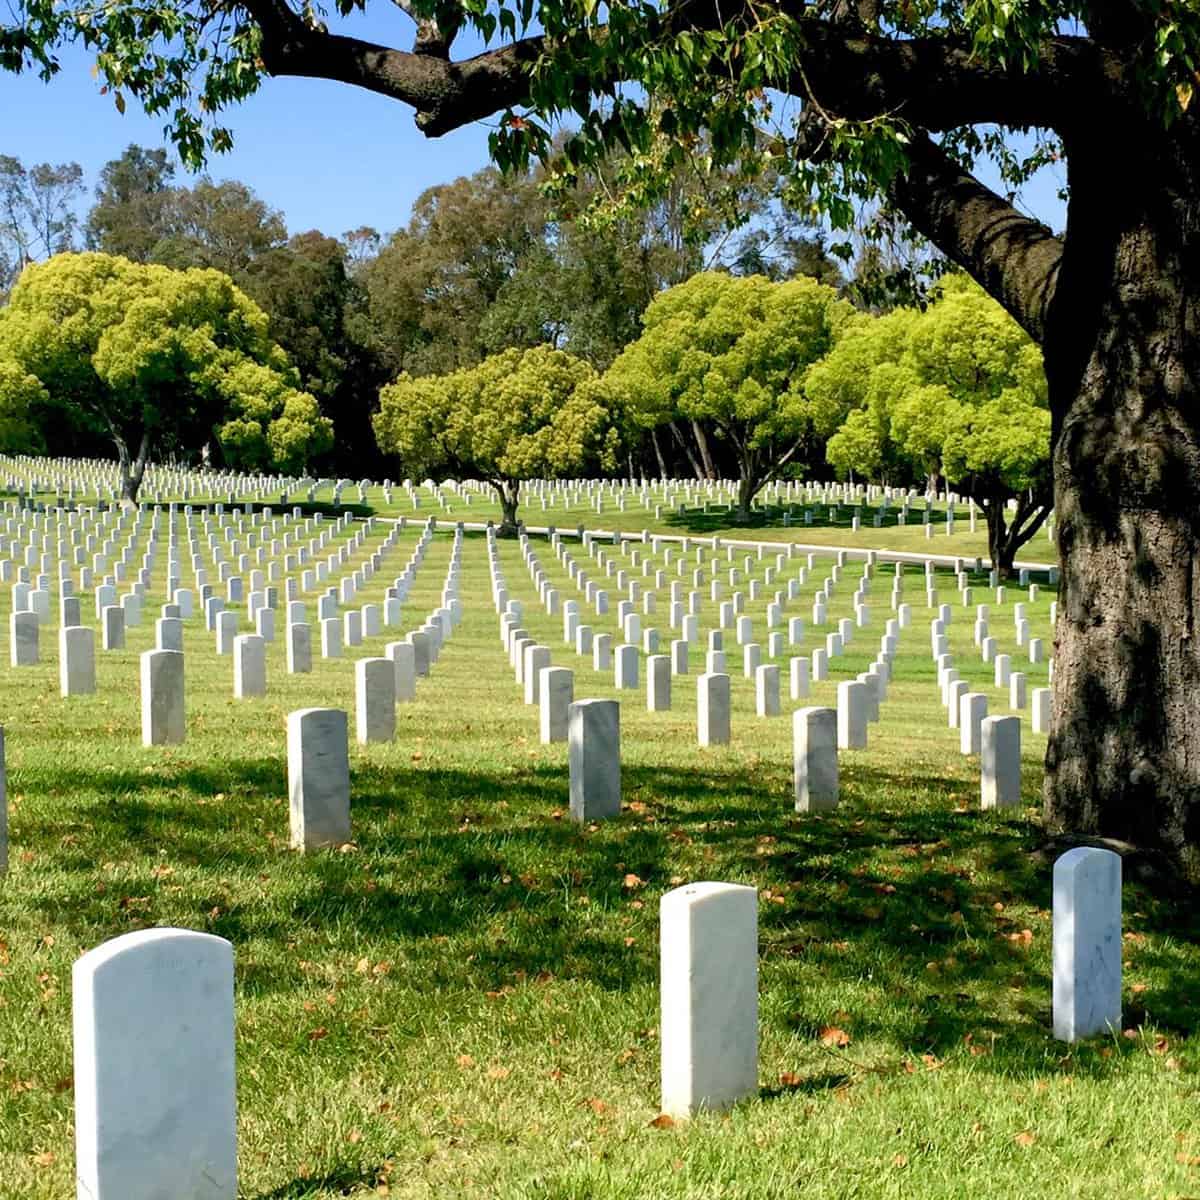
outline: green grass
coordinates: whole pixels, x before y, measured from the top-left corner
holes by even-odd
[[[931,511],[934,536],[927,539],[923,527],[924,500],[914,503],[907,525],[897,525],[898,502],[893,501],[883,517],[883,529],[874,529],[871,522],[879,506],[865,503],[861,509],[861,528],[854,532],[851,521],[858,510],[848,505],[830,506],[813,503],[814,524],[803,524],[804,505],[794,503],[791,527],[784,527],[784,508],[773,503],[765,509],[756,509],[749,525],[738,523],[729,505],[712,503],[707,510],[692,505],[677,512],[660,503],[662,494],[655,491],[649,507],[642,506],[636,490],[626,494],[626,510],[622,511],[606,496],[602,514],[585,505],[562,506],[552,502],[544,512],[537,500],[521,504],[518,517],[532,527],[552,525],[565,532],[582,527],[636,532],[645,529],[655,533],[789,541],[864,548],[886,545],[888,549],[913,553],[988,558],[986,525],[980,513],[975,533],[971,533],[965,504],[958,505],[952,534],[946,532],[946,505],[938,500]],[[314,503],[307,503],[305,491],[291,495],[287,507],[329,513],[349,511],[358,516],[406,517],[422,523],[431,516],[441,522],[501,522],[501,510],[489,491],[473,494],[470,505],[446,488],[447,508],[441,508],[428,488],[419,489],[420,505],[417,509],[399,486],[394,487],[390,504],[381,485],[370,485],[360,503],[356,486],[344,489],[339,507],[333,504],[333,486],[319,488]],[[1019,561],[1057,562],[1056,548],[1042,529],[1018,553]],[[254,506],[271,505],[279,513],[278,494],[254,498]],[[226,494],[191,501],[196,507],[227,501]],[[30,468],[8,463],[14,475],[31,476]],[[78,503],[96,503],[97,496],[80,496]],[[141,498],[149,504],[153,495],[147,488]],[[660,518],[655,516],[655,505],[662,509]],[[53,503],[53,496],[39,498]]]
[[[694,676],[676,680],[673,711],[648,715],[643,692],[621,692],[624,813],[615,821],[578,829],[567,818],[566,746],[543,746],[505,660],[488,594],[484,539],[468,534],[463,554],[464,621],[412,704],[399,707],[395,742],[351,749],[354,843],[344,850],[300,856],[288,849],[284,723],[289,710],[315,704],[353,707],[352,660],[316,661],[312,676],[287,676],[282,638],[270,646],[267,698],[233,701],[231,659],[217,657],[200,620],[187,622],[188,741],[177,749],[140,747],[136,655],[150,646],[166,573],[161,553],[146,621],[123,652],[98,653],[98,695],[60,699],[53,640],[44,630],[42,666],[0,670],[0,715],[7,730],[12,870],[0,888],[0,1196],[44,1200],[74,1194],[69,977],[74,958],[107,938],[151,925],[179,925],[226,936],[235,945],[241,1193],[257,1200],[376,1195],[524,1200],[815,1197],[1186,1197],[1200,1194],[1194,988],[1199,962],[1195,916],[1126,885],[1125,1027],[1132,1032],[1067,1048],[1049,1036],[1049,868],[1030,853],[1041,841],[1037,802],[1044,739],[1024,731],[1024,809],[1002,816],[978,810],[978,760],[961,758],[938,701],[919,572],[906,573],[914,615],[870,749],[842,754],[842,805],[836,813],[802,819],[791,812],[790,719],[756,719],[751,684],[734,668],[734,745],[696,749]],[[661,1129],[658,1116],[657,898],[672,886],[704,878],[742,882],[760,888],[760,1094],[729,1113]],[[561,621],[543,613],[514,542],[500,548],[509,587],[558,664],[575,667],[578,697],[618,695],[561,643]],[[873,619],[807,703],[833,704],[836,682],[864,670],[883,631],[891,572],[881,571],[872,594]],[[404,633],[436,603],[450,543],[437,537],[406,606]],[[970,616],[956,607],[951,639],[961,670],[1006,712],[971,644]],[[379,599],[417,537],[411,529],[361,599]],[[537,553],[566,598],[577,594],[544,542]],[[993,609],[992,631],[1014,652],[1011,610]],[[830,618],[848,615],[856,569],[836,591]],[[787,613],[807,617],[826,562]],[[1035,635],[1048,637],[1048,590],[1031,609]],[[395,630],[352,654],[378,652]],[[747,606],[760,623],[767,599]]]

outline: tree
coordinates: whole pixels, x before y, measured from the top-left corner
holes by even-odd
[[[1200,640],[1195,637],[1195,563],[1200,550],[1200,346],[1194,278],[1200,240],[1200,104],[1193,102],[1200,45],[1200,7],[1177,0],[834,0],[727,6],[696,0],[627,7],[563,0],[464,6],[441,0],[406,0],[417,30],[411,52],[372,43],[277,0],[241,0],[215,32],[208,7],[172,0],[144,9],[117,2],[102,9],[74,2],[26,8],[21,26],[0,29],[0,63],[54,74],[56,46],[77,35],[95,49],[106,81],[169,117],[174,140],[192,161],[231,142],[220,111],[254,93],[265,76],[314,76],[365,88],[412,106],[421,130],[433,137],[488,115],[501,114],[491,142],[500,163],[519,163],[552,144],[546,122],[567,111],[580,114],[567,165],[586,164],[615,142],[634,146],[643,195],[709,132],[716,157],[769,156],[840,229],[851,225],[860,201],[887,203],[998,300],[1044,350],[1052,425],[1052,464],[1062,578],[1052,722],[1045,772],[1046,815],[1050,825],[1123,838],[1161,851],[1190,877],[1200,878]],[[1056,155],[1069,162],[1068,230],[1059,236],[975,177],[977,158],[999,163],[1007,191]],[[464,60],[452,60],[454,37],[468,26],[499,43]],[[780,125],[778,95],[797,98],[795,128]],[[1007,135],[1033,129],[1027,155]]]
[[[175,168],[164,149],[148,149],[131,143],[118,159],[110,160],[101,170],[93,204],[85,224],[85,239],[88,249],[125,257],[135,262],[152,262],[158,247],[171,232],[174,206],[179,192],[171,186]]]
[[[300,375],[302,388],[315,397],[333,421],[338,464],[365,475],[381,466],[370,422],[370,410],[380,386],[389,377],[368,344],[363,318],[367,297],[358,280],[348,272],[344,245],[314,230],[290,237],[286,244],[260,252],[236,280],[270,317],[270,337],[283,348]]]
[[[1016,553],[1042,525],[1050,509],[1050,423],[1041,353],[1031,339],[997,304],[963,275],[945,278],[936,299],[926,310],[898,309],[881,318],[859,316],[824,361],[813,367],[805,387],[811,406],[826,419],[844,412],[840,429],[828,440],[827,460],[844,472],[855,468],[866,475],[886,467],[925,482],[929,494],[937,495],[944,477],[979,504],[987,522],[991,560],[1002,576],[1009,576]]]
[[[370,311],[377,326],[379,347],[393,371],[444,372],[479,363],[489,348],[480,328],[491,306],[528,256],[545,242],[546,207],[530,177],[507,180],[496,169],[490,168],[426,190],[417,198],[408,228],[395,234],[373,262],[363,268],[362,279],[370,297]]]
[[[267,317],[225,276],[213,270],[175,271],[96,253],[60,255],[25,269],[0,320],[0,381],[13,380],[30,404],[44,407],[41,433],[49,445],[63,437],[63,427],[106,433],[118,453],[123,500],[135,502],[147,463],[155,450],[193,450],[215,434],[233,464],[259,468],[272,461],[291,470],[302,466],[307,456],[325,451],[331,442],[331,422],[319,416],[314,400],[298,389],[296,376],[283,351],[269,339]]]
[[[481,364],[445,375],[414,378],[405,373],[382,391],[374,425],[381,450],[398,455],[410,478],[477,478],[492,485],[502,509],[501,536],[516,533],[520,484],[526,479],[571,477],[597,466],[605,470],[615,469],[621,441],[618,418],[602,380],[589,365],[563,352],[546,346],[523,350],[511,349],[485,359]]]
[[[42,449],[41,439],[33,419],[33,412],[46,401],[45,391],[38,379],[14,362],[0,358],[0,452],[11,454],[36,452]]]
[[[26,168],[15,157],[0,155],[0,249],[6,268],[5,276],[0,277],[0,290],[6,290],[27,263],[73,248],[77,226],[74,204],[82,189],[82,168],[76,163],[53,164],[45,163]]]
[[[731,453],[739,475],[738,520],[748,521],[754,495],[797,453],[804,429],[803,379],[809,367],[827,353],[851,312],[833,290],[806,278],[775,284],[761,276],[741,278],[712,271],[699,274],[654,298],[645,313],[643,336],[625,349],[606,376],[614,391],[623,396],[634,419],[647,428],[684,422],[700,427]]]
[[[827,461],[846,472],[854,465],[847,457],[851,437],[861,444],[869,436],[879,457],[880,470],[901,467],[890,439],[892,391],[900,385],[894,376],[906,348],[913,323],[917,318],[916,310],[899,310],[877,319],[860,313],[845,323],[833,348],[826,356],[813,364],[805,376],[801,409],[807,435],[813,448],[824,446]],[[869,413],[869,419],[853,417],[861,409]],[[835,441],[851,422],[851,433]]]
[[[213,268],[239,280],[258,257],[287,241],[287,230],[282,214],[272,209],[245,184],[231,179],[217,183],[203,178],[191,189],[174,189],[168,209],[166,234],[153,249],[154,261],[179,269],[194,267]]]
[[[892,419],[892,437],[914,457],[923,454],[927,467],[936,455],[946,476],[981,505],[988,525],[990,557],[1003,576],[1010,573],[1016,553],[1044,523],[1052,503],[1050,444],[1051,425],[1042,353],[1020,326],[976,286],[960,276],[944,280],[940,298],[913,322],[903,362],[916,386],[898,392]],[[1009,518],[1008,502],[1017,504]]]

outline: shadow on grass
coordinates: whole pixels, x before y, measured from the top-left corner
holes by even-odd
[[[735,538],[740,530],[775,529],[788,532],[802,541],[805,530],[831,529],[843,532],[849,537],[875,532],[872,522],[874,510],[864,510],[862,516],[863,524],[856,535],[852,529],[853,509],[842,509],[837,520],[829,520],[828,506],[814,506],[812,524],[804,522],[805,506],[797,505],[790,507],[772,505],[765,508],[754,508],[747,520],[738,520],[736,510],[723,507],[710,509],[706,512],[700,508],[687,508],[666,512],[662,518],[662,524],[689,534],[708,535],[727,531]],[[898,527],[897,514],[890,510],[884,517],[881,529]],[[935,511],[932,515],[932,524],[945,524],[945,512]],[[791,525],[785,525],[785,516],[790,511]]]
[[[422,990],[482,988],[498,990],[537,977],[583,981],[611,992],[657,984],[657,949],[644,930],[658,895],[680,878],[754,882],[763,897],[758,928],[762,969],[774,990],[797,991],[784,1022],[803,1038],[818,1038],[828,1014],[805,1009],[805,978],[842,979],[850,989],[865,981],[887,1001],[855,1015],[855,1041],[878,1037],[938,1058],[966,1044],[980,1046],[978,1069],[1007,1073],[1044,1072],[1048,1061],[1050,868],[1030,853],[1042,835],[1033,822],[955,809],[961,783],[934,776],[894,776],[853,763],[845,774],[842,808],[820,816],[796,817],[782,791],[712,757],[693,769],[624,767],[625,810],[616,820],[583,829],[568,820],[566,772],[548,764],[521,765],[503,773],[360,766],[351,786],[355,851],[296,855],[288,849],[282,760],[161,770],[148,797],[143,774],[115,772],[103,778],[57,769],[53,786],[107,796],[36,832],[68,877],[66,886],[35,890],[28,902],[48,920],[71,929],[82,944],[159,921],[155,873],[164,854],[199,926],[246,947],[307,937],[327,947],[366,938],[403,941]],[[1187,955],[1200,939],[1200,915],[1191,899],[1163,899],[1126,885],[1126,927],[1162,935],[1138,964],[1156,985],[1136,996],[1125,1023],[1150,1015],[1167,1028],[1190,1029],[1193,963]],[[114,917],[114,896],[97,892],[93,843],[140,850],[118,885],[139,903]],[[304,984],[298,966],[261,966],[249,952],[238,959],[240,987],[254,995],[290,990]],[[271,898],[229,900],[221,875],[235,873],[272,882]],[[1107,1070],[1097,1054],[1076,1060],[1074,1069]],[[632,926],[644,935],[633,953],[625,937]],[[1024,929],[1033,909],[1038,941]]]
[[[346,1166],[327,1173],[317,1178],[296,1179],[266,1192],[257,1192],[253,1200],[310,1200],[335,1194],[350,1195],[353,1191],[373,1189],[375,1181],[385,1172],[383,1166],[371,1172],[357,1167]]]

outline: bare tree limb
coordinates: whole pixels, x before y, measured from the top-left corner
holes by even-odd
[[[420,15],[410,0],[392,0],[418,27],[413,48],[413,54],[427,54],[443,59],[448,59],[451,46],[462,25],[461,11],[453,21],[441,21]]]
[[[911,142],[908,169],[891,184],[890,199],[916,229],[972,275],[1040,343],[1044,339],[1047,310],[1053,298],[1063,251],[1063,243],[1047,226],[1023,214],[960,167],[950,155],[921,134]]]

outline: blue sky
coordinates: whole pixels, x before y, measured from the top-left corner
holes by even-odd
[[[487,125],[476,124],[431,141],[418,132],[407,106],[342,84],[296,79],[268,79],[258,94],[224,116],[235,135],[235,150],[212,160],[208,172],[216,178],[237,178],[248,184],[268,203],[283,212],[293,233],[314,228],[335,236],[364,224],[386,233],[406,223],[412,203],[425,188],[476,170],[487,164]],[[33,75],[15,76],[0,73],[0,154],[15,155],[25,163],[77,161],[83,166],[90,193],[99,169],[133,141],[150,147],[164,144],[160,120],[146,117],[133,102],[122,117],[91,75],[92,56],[75,48],[61,54],[62,72],[48,85]],[[406,47],[411,43],[411,22],[396,8],[353,19],[354,31],[364,36]],[[1057,180],[1048,177],[1036,180],[1026,194],[1026,207],[1060,229],[1063,209],[1053,196]],[[472,52],[469,43],[458,47],[459,54]]]

